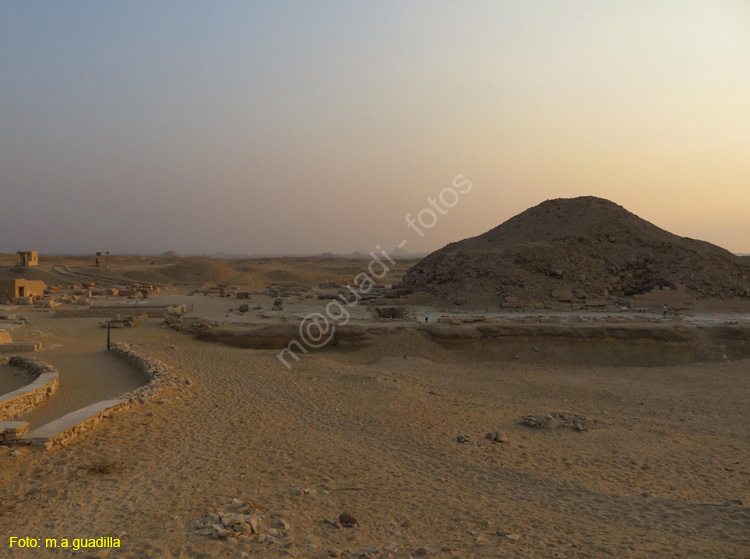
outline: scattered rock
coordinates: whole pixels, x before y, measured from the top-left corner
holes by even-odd
[[[519,540],[520,539],[520,535],[516,534],[505,534],[504,537],[509,540],[514,542]]]
[[[599,420],[590,420],[583,416],[557,412],[547,413],[531,414],[524,416],[520,419],[520,423],[537,428],[570,428],[580,432],[584,432],[589,430],[603,428],[606,424]]]
[[[203,519],[195,520],[191,524],[197,535],[208,536],[214,539],[225,539],[240,537],[245,537],[259,533],[262,527],[261,518],[256,512],[256,505],[252,503],[245,503],[235,498],[225,505],[220,511],[208,513]],[[227,508],[234,512],[227,512]],[[272,529],[268,531],[278,532]]]
[[[504,431],[490,431],[485,435],[485,439],[489,440],[493,442],[504,443],[509,443],[509,438],[508,433]]]
[[[338,520],[343,526],[348,527],[352,527],[361,525],[360,524],[358,519],[352,515],[348,513],[343,513],[339,516]]]
[[[520,536],[519,534],[507,532],[501,529],[498,529],[496,533],[497,533],[497,535],[505,538],[509,540],[514,542],[520,540]]]

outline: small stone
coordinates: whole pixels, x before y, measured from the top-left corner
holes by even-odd
[[[227,515],[221,516],[220,520],[224,527],[229,528],[240,521],[236,515],[231,514]]]
[[[352,527],[360,524],[358,519],[352,515],[348,513],[342,513],[339,517],[339,522],[343,525],[348,527]]]
[[[343,555],[343,551],[337,548],[333,548],[329,549],[328,554],[331,557],[339,557]]]
[[[400,526],[406,528],[411,527],[412,524],[410,520],[408,519],[402,522]]]
[[[509,540],[514,542],[519,540],[520,539],[520,535],[516,534],[504,534],[504,537]]]
[[[423,557],[428,555],[429,553],[429,549],[425,547],[420,547],[415,550],[414,555],[418,557]]]
[[[238,523],[233,526],[234,531],[239,534],[251,534],[255,532],[250,525],[243,521]]]
[[[251,527],[253,533],[258,533],[259,531],[259,519],[256,515],[252,515],[248,517],[247,516],[245,520],[250,527]]]
[[[19,450],[15,449],[8,454],[13,457],[20,455],[21,453]]]

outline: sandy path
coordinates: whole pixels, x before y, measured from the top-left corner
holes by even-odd
[[[257,352],[199,343],[152,323],[131,331],[148,353],[167,362],[196,382],[190,388],[165,395],[168,403],[151,403],[120,415],[80,441],[58,451],[1,457],[2,534],[39,537],[94,537],[127,533],[114,557],[239,557],[242,551],[264,557],[327,557],[329,548],[340,549],[346,556],[376,550],[373,557],[404,557],[425,545],[433,557],[742,557],[750,554],[750,509],[727,501],[748,498],[750,434],[746,426],[749,362],[650,369],[547,367],[518,364],[448,364],[413,358],[384,358],[371,365],[339,362],[335,354],[306,356],[291,372],[280,366],[273,352]],[[234,497],[255,501],[269,526],[281,511],[291,524],[292,547],[266,546],[248,540],[221,542],[194,535],[189,524]],[[515,423],[522,414],[540,411],[569,411],[605,421],[608,426],[598,431],[534,430]],[[470,434],[475,442],[494,429],[508,430],[510,444],[457,444],[457,432]],[[348,510],[362,520],[360,529],[337,529],[320,521]],[[9,552],[10,557],[68,556],[63,551]],[[494,534],[498,528],[522,535],[515,543]],[[94,474],[87,467],[108,463],[111,473]]]

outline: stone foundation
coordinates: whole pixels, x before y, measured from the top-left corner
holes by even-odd
[[[14,356],[8,361],[12,365],[22,367],[31,373],[37,375],[35,380],[30,384],[0,397],[0,420],[6,420],[11,419],[36,407],[48,399],[58,387],[58,373],[55,368],[37,359]]]
[[[48,450],[56,446],[66,444],[80,435],[92,429],[106,417],[122,409],[146,402],[168,386],[185,386],[191,382],[185,379],[181,382],[170,367],[161,361],[148,357],[135,350],[133,345],[119,342],[114,342],[112,347],[115,354],[135,364],[146,376],[149,380],[147,384],[130,393],[122,395],[117,398],[96,403],[68,414],[33,431],[24,439],[31,444]]]

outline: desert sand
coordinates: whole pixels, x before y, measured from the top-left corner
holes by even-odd
[[[166,363],[188,384],[162,392],[157,398],[119,413],[73,443],[46,452],[20,446],[0,448],[0,528],[6,557],[238,558],[243,557],[526,557],[530,558],[669,557],[750,557],[750,431],[747,426],[750,361],[743,359],[661,366],[583,365],[494,358],[448,349],[430,339],[412,318],[379,332],[363,347],[330,347],[306,354],[289,369],[278,362],[278,349],[254,350],[203,341],[151,319],[137,327],[113,331],[113,336]],[[52,318],[47,310],[15,309],[30,321],[14,332],[14,340],[41,340],[45,348],[33,355],[58,367],[62,391],[52,398],[75,405],[124,393],[143,382],[136,371],[105,353],[106,330],[96,327],[101,318]],[[232,281],[244,273],[247,286],[256,288],[270,277],[290,277],[309,284],[356,273],[357,261],[271,263],[251,278],[256,263],[229,264],[219,261],[197,264],[179,258],[175,263],[126,262],[90,272],[147,281],[171,272],[207,274],[203,282]],[[208,514],[231,510],[233,498],[254,508],[265,542],[257,535],[214,540],[199,529]],[[150,302],[194,302],[193,313],[237,323],[237,299],[187,295],[192,287],[173,285]],[[10,536],[40,538],[119,538],[121,547],[90,550],[8,548]],[[576,417],[585,427],[534,428],[522,422],[526,415]],[[287,323],[287,317],[266,319],[257,314],[250,324]],[[60,259],[70,273],[82,273],[83,264]],[[301,300],[284,304],[286,312],[315,303]],[[272,298],[254,294],[249,303],[269,306]],[[336,522],[345,513],[359,522],[351,528]],[[697,318],[725,320],[727,316],[704,310]],[[36,274],[60,274],[60,268],[39,268]],[[488,432],[499,432],[500,443],[484,438]],[[29,420],[46,421],[42,407]],[[223,266],[231,273],[209,276]],[[744,324],[747,314],[731,316]]]

